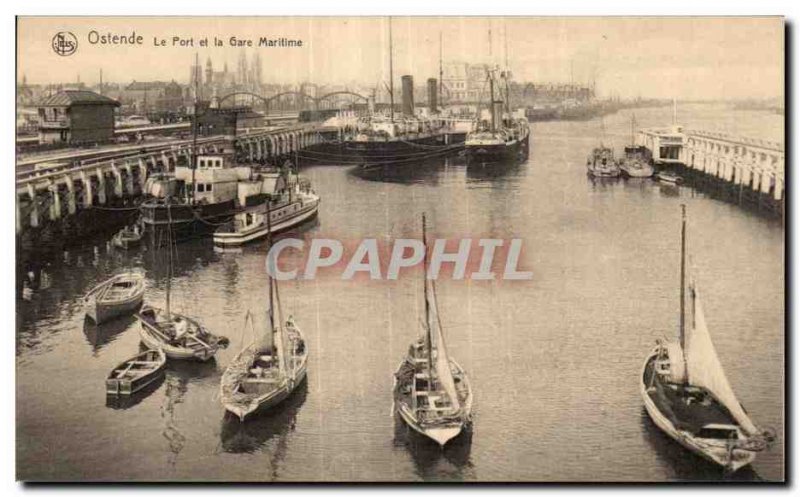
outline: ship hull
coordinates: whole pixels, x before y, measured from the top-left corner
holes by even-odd
[[[436,157],[441,157],[463,150],[465,134],[441,133],[416,138],[398,139],[383,141],[347,141],[340,144],[338,148],[338,157],[344,162],[357,164],[364,168],[378,167],[388,165],[399,165],[408,164]]]
[[[515,160],[520,160],[526,158],[528,154],[526,141],[516,141],[512,143],[471,145],[466,145],[465,150],[468,161],[474,163],[481,163],[504,162]]]
[[[188,238],[198,236],[209,236],[222,224],[232,219],[236,211],[235,200],[226,201],[210,204],[198,204],[194,205],[182,203],[170,205],[168,210],[166,204],[145,202],[140,207],[141,217],[146,233],[153,235],[162,235],[170,225],[174,235],[179,238]]]

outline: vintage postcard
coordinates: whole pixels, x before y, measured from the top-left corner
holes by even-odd
[[[37,482],[782,482],[786,479],[785,166],[785,25],[779,17],[52,17],[17,17],[16,104],[16,479]]]

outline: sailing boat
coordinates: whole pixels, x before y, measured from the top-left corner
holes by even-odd
[[[254,338],[253,342],[236,356],[222,375],[220,389],[222,403],[226,410],[237,416],[242,422],[248,417],[276,405],[285,399],[302,383],[306,376],[308,352],[301,332],[291,316],[284,323],[277,282],[268,273],[269,293],[268,326],[261,337]],[[268,230],[268,245],[271,245],[271,227],[270,216],[267,216]]]
[[[226,337],[214,335],[207,330],[198,322],[186,316],[173,312],[170,305],[174,242],[172,238],[172,228],[166,230],[168,259],[168,271],[166,283],[165,309],[159,309],[146,304],[136,316],[140,322],[140,334],[142,342],[150,348],[155,350],[162,349],[169,359],[207,361],[213,357],[219,349],[227,347],[229,341]],[[171,227],[171,219],[170,199],[166,198],[166,202],[168,219]]]
[[[731,471],[735,471],[755,460],[756,452],[764,450],[775,437],[771,430],[760,431],[755,425],[736,397],[727,379],[712,342],[705,320],[698,291],[693,281],[686,285],[686,226],[685,205],[682,206],[681,287],[680,342],[664,343],[660,341],[645,360],[641,377],[640,390],[647,412],[655,424],[667,434],[689,450]],[[690,311],[687,317],[687,306]]]
[[[467,374],[457,362],[449,357],[443,336],[436,299],[434,281],[427,278],[427,249],[425,227],[425,217],[423,213],[423,243],[426,247],[424,266],[425,322],[423,326],[424,334],[411,344],[407,355],[400,364],[395,374],[394,387],[394,409],[412,429],[432,439],[442,446],[455,437],[471,422],[471,413],[473,397]]]

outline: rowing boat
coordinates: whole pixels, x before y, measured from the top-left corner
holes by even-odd
[[[84,298],[85,312],[97,325],[116,317],[131,313],[142,304],[145,288],[144,274],[132,272],[117,275],[96,286],[88,292]]]
[[[131,395],[141,390],[160,378],[163,374],[166,364],[166,355],[161,349],[148,349],[125,361],[113,369],[106,380],[106,394],[116,396]]]

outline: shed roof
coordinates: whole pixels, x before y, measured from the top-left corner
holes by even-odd
[[[70,107],[75,104],[88,105],[109,105],[120,106],[119,102],[113,99],[91,91],[83,90],[63,90],[42,100],[38,105],[42,107]]]

